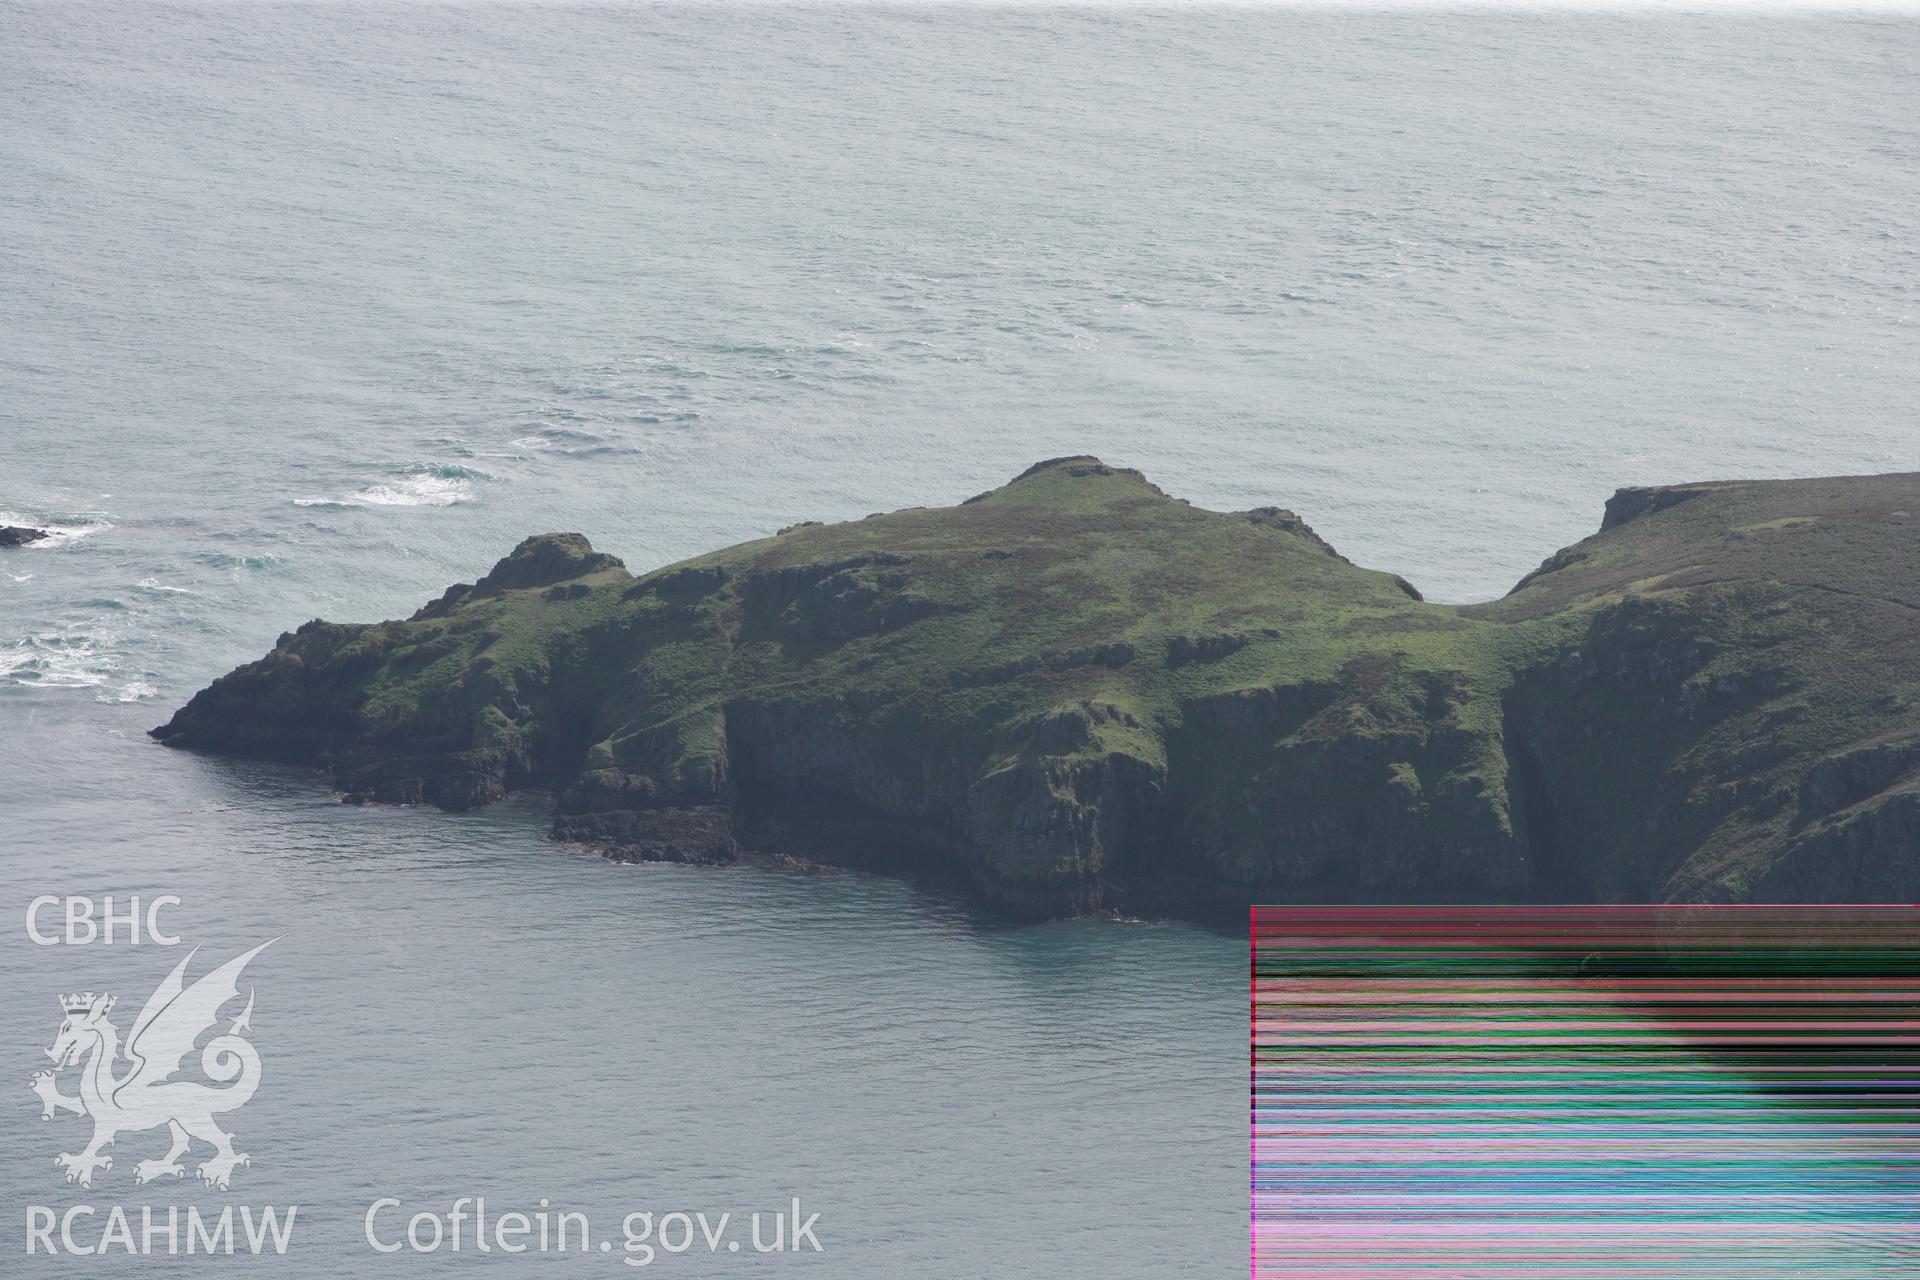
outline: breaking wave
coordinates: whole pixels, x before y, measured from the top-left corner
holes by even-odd
[[[491,474],[482,470],[457,464],[418,464],[342,497],[297,497],[292,500],[296,506],[326,509],[348,509],[362,507],[444,507],[475,500],[474,481],[492,480]]]

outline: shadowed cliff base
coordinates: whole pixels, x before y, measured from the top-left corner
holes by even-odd
[[[636,577],[575,533],[530,537],[476,584],[456,586],[403,622],[308,624],[201,692],[153,735],[170,745],[322,765],[350,800],[473,808],[521,788],[555,792],[554,832],[624,858],[723,863],[750,849],[955,880],[1000,908],[1037,916],[1116,908],[1148,914],[1232,912],[1253,901],[1916,900],[1920,879],[1920,474],[1622,489],[1597,534],[1552,556],[1501,601],[1465,607],[1428,603],[1402,578],[1350,564],[1290,510],[1209,513],[1167,496],[1138,473],[1084,457],[1053,460],[961,505],[804,526]]]

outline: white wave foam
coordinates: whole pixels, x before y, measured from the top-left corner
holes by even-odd
[[[120,689],[96,694],[94,701],[105,703],[135,703],[157,696],[158,690],[144,679],[135,678]]]
[[[49,537],[22,544],[19,550],[44,550],[70,544],[80,539],[113,527],[111,523],[83,515],[72,516],[50,521],[9,511],[0,511],[0,525],[22,526],[39,529],[47,533]]]
[[[136,589],[153,592],[172,594],[199,594],[190,589],[161,583],[154,577],[147,577],[134,584]]]
[[[379,506],[448,506],[471,500],[473,496],[470,482],[464,478],[430,474],[403,477],[392,482],[370,486],[357,492],[352,498],[361,504]]]
[[[24,689],[95,689],[94,701],[105,703],[138,703],[159,695],[150,672],[125,673],[110,629],[97,620],[75,620],[57,628],[37,631],[0,648],[0,686]]]
[[[0,681],[28,688],[85,688],[106,685],[117,663],[101,648],[97,636],[84,632],[63,633],[45,632],[15,641],[11,648],[0,651]]]
[[[423,464],[411,467],[390,479],[371,484],[345,497],[297,497],[291,500],[296,506],[326,509],[346,509],[369,506],[418,507],[445,507],[474,500],[473,481],[493,479],[489,472],[457,464]]]

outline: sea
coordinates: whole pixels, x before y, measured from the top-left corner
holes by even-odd
[[[470,813],[342,805],[312,773],[169,752],[144,736],[196,690],[306,620],[401,617],[538,531],[577,530],[639,571],[794,524],[963,500],[1052,455],[1094,453],[1208,509],[1289,506],[1356,562],[1401,573],[1438,601],[1493,599],[1552,551],[1591,533],[1618,485],[1920,469],[1920,15],[1891,10],[550,4],[0,3],[0,518],[54,534],[0,555],[0,1240],[20,1275],[102,1240],[113,1207],[139,1211],[299,1208],[277,1275],[309,1278],[482,1266],[871,1278],[1234,1275],[1247,1264],[1247,947],[1235,931],[1125,918],[1017,925],[916,885],[862,876],[613,864],[550,840],[536,800]],[[89,1123],[33,1095],[70,992],[114,992],[121,1030],[183,960],[188,981],[273,938],[242,976],[262,1084],[227,1124],[250,1159],[222,1190],[185,1178],[134,1184],[165,1132],[123,1134],[89,1188],[62,1179]],[[508,1253],[447,1246],[456,1204],[485,1198],[488,1214],[587,1214],[589,1250]],[[140,897],[143,931],[85,932]],[[109,1240],[99,1271],[149,1265]]]

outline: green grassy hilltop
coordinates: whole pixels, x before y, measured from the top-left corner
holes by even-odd
[[[324,764],[350,799],[473,807],[525,787],[555,792],[555,831],[628,857],[723,861],[749,849],[964,879],[995,904],[1042,915],[1116,906],[1151,912],[1236,908],[1254,900],[1916,899],[1920,868],[1920,475],[1621,490],[1597,535],[1552,557],[1503,601],[1464,608],[1427,603],[1401,578],[1351,565],[1287,510],[1209,513],[1167,496],[1135,472],[1068,457],[960,505],[795,529],[636,577],[575,534],[531,537],[476,584],[457,586],[404,622],[307,625],[199,694],[155,735],[174,745]]]

